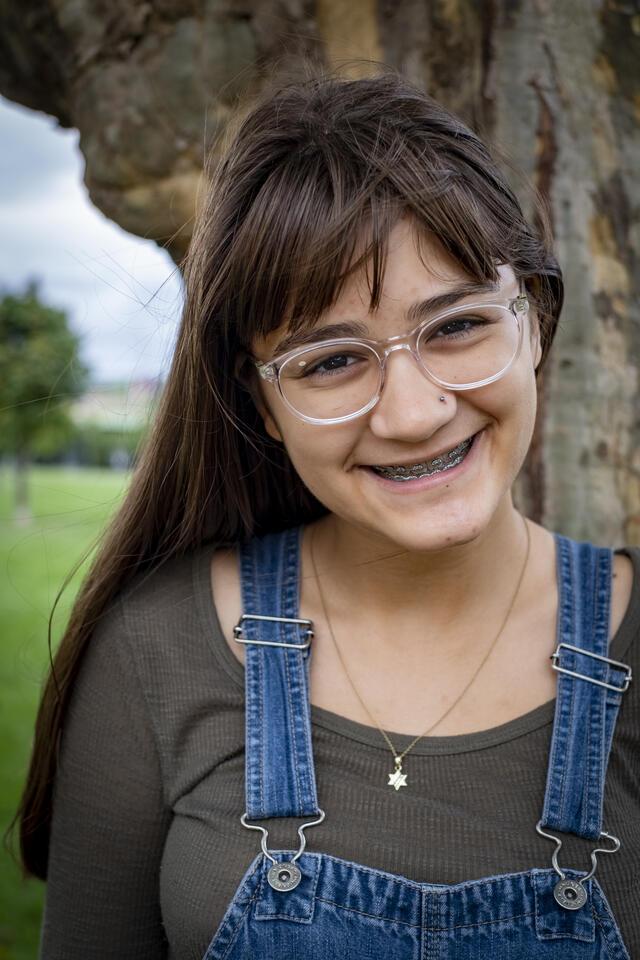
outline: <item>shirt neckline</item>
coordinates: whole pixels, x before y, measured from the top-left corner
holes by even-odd
[[[556,701],[555,697],[529,711],[500,725],[470,733],[446,736],[425,736],[410,751],[417,755],[438,755],[471,752],[506,743],[553,723]],[[245,669],[229,648],[223,634],[211,588],[210,563],[217,544],[207,544],[194,554],[192,569],[195,601],[207,640],[217,661],[234,683],[244,691],[245,681]],[[358,722],[312,703],[310,709],[312,726],[323,728],[353,741],[387,752],[389,748],[376,727]],[[635,552],[626,547],[614,549],[614,553],[623,553],[631,559],[634,567],[634,575],[630,600],[619,627],[611,641],[609,656],[621,661],[631,641],[631,636],[625,639],[625,635],[632,622],[640,623],[640,551]],[[400,752],[409,746],[414,736],[388,730],[387,732]]]

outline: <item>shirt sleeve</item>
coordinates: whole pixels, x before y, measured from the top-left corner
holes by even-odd
[[[121,610],[119,606],[98,626],[85,651],[64,723],[54,793],[48,875],[40,945],[40,960],[160,959],[168,956],[159,903],[159,871],[170,815],[163,801],[163,780],[157,743],[129,647]]]

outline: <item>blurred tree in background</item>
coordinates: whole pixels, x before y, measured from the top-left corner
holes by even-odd
[[[79,338],[69,328],[67,316],[64,312],[46,305],[40,301],[37,281],[29,281],[23,294],[5,293],[0,300],[0,452],[11,456],[15,465],[15,513],[18,520],[25,521],[30,516],[28,494],[28,468],[35,454],[52,454],[69,440],[74,430],[69,414],[70,401],[84,390],[88,372],[79,357]]]

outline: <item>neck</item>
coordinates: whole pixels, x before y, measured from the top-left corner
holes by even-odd
[[[484,530],[463,542],[441,548],[417,551],[408,550],[375,534],[349,524],[332,513],[320,521],[305,534],[305,548],[312,547],[320,583],[332,622],[345,628],[356,621],[360,626],[374,625],[394,644],[406,646],[408,637],[401,627],[429,623],[429,637],[447,643],[453,634],[461,644],[468,630],[477,634],[478,626],[495,619],[501,609],[506,612],[517,586],[527,552],[527,532],[523,516],[514,508],[510,496]],[[514,617],[525,590],[526,572],[513,611]],[[310,562],[305,569],[313,577],[313,566]]]

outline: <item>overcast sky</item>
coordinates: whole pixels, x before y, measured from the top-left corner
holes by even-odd
[[[83,355],[97,381],[129,380],[156,375],[166,368],[179,318],[182,292],[180,278],[172,259],[154,243],[132,236],[104,217],[91,203],[83,183],[84,160],[78,148],[79,134],[74,130],[63,130],[52,117],[19,107],[0,96],[0,288],[13,292],[23,289],[26,280],[34,276],[41,280],[41,296],[48,304],[67,310],[72,327],[83,336]]]

